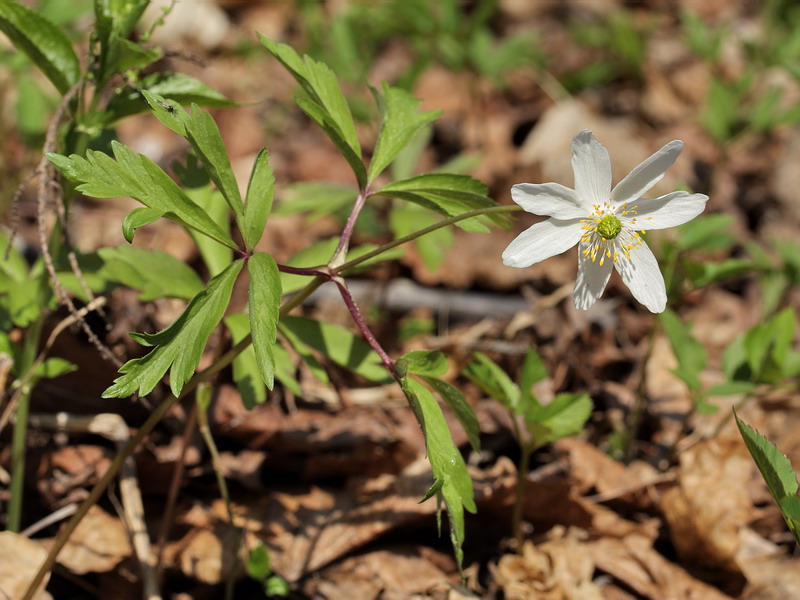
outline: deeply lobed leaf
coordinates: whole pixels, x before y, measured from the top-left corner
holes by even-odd
[[[243,266],[243,261],[236,261],[209,282],[206,288],[195,296],[178,319],[165,329],[155,334],[131,334],[140,344],[156,347],[150,353],[143,357],[130,360],[119,369],[122,374],[103,394],[104,398],[129,396],[135,393],[142,395],[150,393],[166,372],[170,369],[170,388],[174,396],[178,396],[198,365],[207,339],[222,317],[228,305],[233,285]]]
[[[189,199],[184,191],[159,167],[150,159],[114,141],[112,147],[115,159],[100,152],[88,150],[86,159],[74,154],[68,157],[48,152],[47,157],[65,177],[79,183],[77,190],[89,196],[103,198],[131,196],[146,206],[163,212],[167,216],[227,246],[235,247],[235,243],[209,216],[206,212]]]

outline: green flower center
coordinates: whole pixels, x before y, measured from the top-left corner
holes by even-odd
[[[599,236],[606,240],[614,239],[618,236],[622,229],[622,225],[620,221],[616,216],[610,215],[605,215],[596,226],[596,231]]]

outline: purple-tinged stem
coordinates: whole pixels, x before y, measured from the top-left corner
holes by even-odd
[[[332,267],[336,267],[343,262],[349,247],[349,243],[358,217],[366,202],[369,192],[368,190],[360,190],[358,196],[342,232],[339,242],[328,264]]]
[[[337,286],[348,309],[355,323],[368,343],[379,356],[384,365],[395,380],[399,382],[402,379],[397,370],[393,361],[382,347],[375,337],[364,319],[345,282],[342,278],[337,276],[330,278]]]
[[[329,279],[331,275],[318,267],[312,267],[308,268],[302,267],[293,267],[288,265],[278,264],[277,266],[279,271],[291,274],[315,277],[322,277]]]

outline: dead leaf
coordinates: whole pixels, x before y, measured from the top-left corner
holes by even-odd
[[[241,538],[237,531],[226,522],[216,521],[212,529],[197,529],[190,532],[177,545],[180,549],[177,554],[176,561],[180,569],[186,576],[191,577],[201,582],[212,585],[225,581],[236,563],[235,559]]]
[[[753,463],[741,439],[718,437],[710,441],[701,443],[681,454],[677,486],[665,492],[661,500],[661,506],[669,527],[671,539],[679,555],[687,563],[716,570],[739,573],[735,558],[740,545],[740,530],[753,519],[755,512],[748,490],[752,477]]]
[[[522,555],[508,554],[500,559],[496,566],[490,565],[493,575],[502,588],[506,600],[601,600],[603,595],[599,587],[591,581],[595,568],[594,563],[584,542],[589,535],[581,529],[556,527],[549,533],[547,541],[535,545],[528,541],[524,543]]]
[[[10,531],[2,531],[0,535],[0,597],[10,600],[18,600],[23,597],[40,566],[45,560],[48,552],[38,543],[26,537]],[[52,596],[44,590],[50,577],[48,572],[39,588],[33,600],[52,600]]]
[[[643,597],[652,600],[731,600],[731,598],[718,590],[692,577],[682,568],[666,559],[652,547],[652,541],[635,534],[622,539],[604,538],[589,543],[590,556],[598,568],[611,575]]]
[[[82,574],[89,572],[103,572],[112,570],[124,559],[131,556],[132,552],[128,535],[121,521],[107,513],[95,504],[80,522],[63,549],[58,556],[57,561],[75,573]]]
[[[440,569],[423,554],[428,550],[421,547],[405,547],[401,546],[354,556],[323,570],[313,578],[308,579],[302,589],[310,597],[331,599],[346,598],[379,598],[411,599],[416,594],[427,594],[430,590],[446,588],[448,580],[454,583],[453,572],[449,575]]]

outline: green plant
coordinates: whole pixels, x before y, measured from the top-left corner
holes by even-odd
[[[784,455],[766,438],[734,414],[741,435],[749,451],[764,479],[768,488],[797,544],[800,545],[800,499],[797,495],[798,485],[796,477],[789,459]]]
[[[500,366],[483,353],[475,353],[474,360],[464,369],[464,375],[472,381],[487,395],[501,403],[510,415],[515,437],[520,450],[520,460],[517,472],[517,482],[512,519],[512,529],[519,552],[522,548],[523,535],[522,528],[522,510],[526,479],[532,454],[538,449],[559,439],[581,433],[592,411],[592,402],[587,394],[560,393],[547,404],[538,399],[533,390],[533,386],[547,378],[548,373],[537,352],[532,347],[527,353],[520,371],[519,384],[515,384]]]

